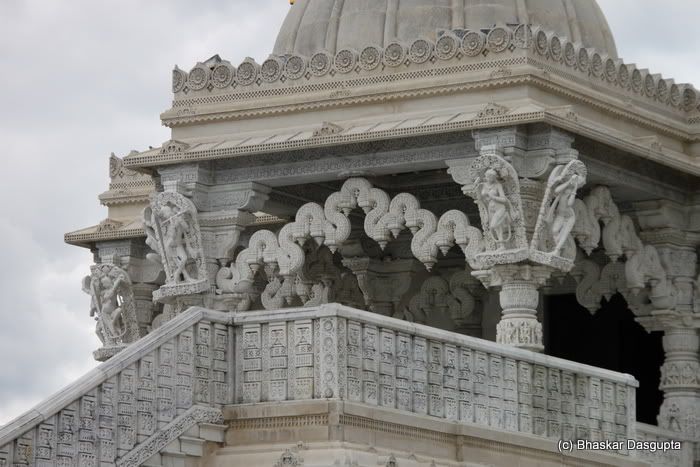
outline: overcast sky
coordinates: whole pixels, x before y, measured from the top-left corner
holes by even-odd
[[[89,298],[81,290],[80,279],[88,273],[92,255],[86,250],[63,244],[63,233],[96,224],[107,215],[99,204],[96,196],[107,188],[109,152],[122,156],[132,150],[159,145],[168,138],[168,131],[160,125],[159,114],[168,107],[170,99],[170,71],[175,63],[185,70],[216,53],[236,64],[249,55],[262,62],[272,49],[276,33],[289,7],[287,0],[0,0],[0,173],[3,177],[0,189],[0,426],[20,414],[95,366],[91,353],[100,343],[94,335],[94,321],[88,316]],[[599,0],[615,35],[620,57],[680,82],[700,84],[699,0]]]

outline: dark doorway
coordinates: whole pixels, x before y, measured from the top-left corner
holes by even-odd
[[[609,302],[605,302],[598,312],[594,315],[578,304],[574,294],[547,297],[544,319],[545,347],[547,354],[577,362],[633,375],[640,383],[637,393],[637,420],[644,423],[656,425],[656,417],[663,399],[663,394],[658,388],[660,380],[660,368],[664,359],[662,343],[662,333],[658,332],[649,334],[635,321],[633,312],[629,310],[623,297],[617,294]]]

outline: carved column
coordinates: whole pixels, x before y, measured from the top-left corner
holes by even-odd
[[[500,287],[499,300],[502,311],[502,318],[497,327],[497,342],[537,352],[544,351],[542,327],[537,318],[537,309],[539,302],[540,293],[539,289],[545,284],[552,270],[547,267],[522,264],[515,265],[498,265],[487,271],[478,271],[474,273],[487,287]]]
[[[697,333],[700,322],[697,307],[698,303],[697,258],[696,248],[700,243],[700,234],[689,231],[691,216],[688,210],[693,208],[662,200],[634,204],[642,230],[641,237],[656,248],[660,262],[672,287],[672,299],[666,308],[652,311],[651,316],[638,318],[639,322],[649,331],[664,331],[663,343],[665,358],[661,371],[660,389],[664,392],[664,399],[658,418],[659,426],[678,432],[696,441],[700,441],[700,338]]]
[[[448,171],[456,182],[463,186],[463,192],[475,201],[479,208],[486,250],[477,255],[473,275],[482,281],[485,286],[498,288],[502,317],[497,327],[497,342],[537,352],[544,351],[542,327],[537,318],[540,289],[555,271],[568,272],[573,267],[576,249],[571,233],[575,219],[574,202],[577,191],[585,182],[587,173],[584,164],[577,160],[578,152],[571,148],[573,138],[563,132],[547,126],[535,126],[528,129],[524,127],[474,131],[474,137],[480,156],[473,160],[447,161]]]

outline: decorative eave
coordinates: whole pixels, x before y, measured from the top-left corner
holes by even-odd
[[[680,85],[573,43],[545,31],[520,25],[515,27],[501,26],[482,31],[444,31],[436,44],[420,39],[409,45],[394,43],[383,49],[368,47],[359,53],[345,50],[332,57],[324,52],[317,53],[309,61],[303,57],[271,57],[260,67],[249,58],[237,69],[216,56],[187,73],[176,68],[173,75],[175,96],[172,109],[162,115],[163,123],[174,128],[211,122],[233,121],[327,110],[352,106],[527,86],[562,97],[569,103],[568,110],[541,105],[537,112],[510,111],[503,115],[435,125],[403,126],[399,129],[361,134],[339,131],[320,131],[321,127],[303,129],[285,137],[282,130],[268,135],[236,133],[245,138],[213,141],[205,147],[202,140],[171,141],[159,148],[126,156],[124,166],[136,169],[172,164],[328,146],[370,140],[387,139],[535,122],[546,122],[606,143],[612,146],[680,170],[699,174],[696,158],[678,150],[679,145],[700,144],[700,116],[698,92],[690,85]],[[648,136],[615,131],[578,111],[590,109],[650,131]],[[674,148],[668,147],[659,137],[672,139]],[[345,122],[334,121],[333,126],[346,127]],[[499,97],[498,104],[510,106]]]
[[[691,84],[677,84],[673,81],[613,58],[547,31],[525,25],[499,25],[491,29],[442,31],[436,44],[420,38],[409,44],[395,42],[383,49],[370,45],[361,51],[341,50],[334,57],[322,50],[309,58],[298,56],[272,56],[260,66],[248,57],[237,69],[217,56],[195,66],[188,74],[176,67],[173,73],[174,107],[163,114],[163,123],[170,126],[194,123],[206,118],[246,118],[253,115],[241,115],[241,109],[261,110],[260,102],[272,97],[310,104],[310,99],[303,98],[319,93],[327,98],[340,100],[358,94],[362,96],[372,88],[409,81],[420,82],[426,79],[442,84],[453,76],[469,78],[475,75],[486,81],[513,77],[518,65],[529,65],[545,75],[555,75],[617,97],[627,102],[668,114],[678,123],[700,124],[700,95]],[[222,115],[204,110],[217,107],[227,107]]]
[[[99,242],[139,238],[146,236],[141,219],[136,219],[126,222],[122,222],[111,219],[104,219],[100,224],[65,234],[64,239],[65,243],[91,249]]]
[[[372,141],[395,139],[417,136],[423,136],[510,125],[544,122],[602,142],[611,146],[689,173],[700,175],[700,166],[693,157],[663,146],[656,138],[638,138],[577,114],[575,105],[546,109],[529,105],[508,107],[502,103],[467,109],[462,112],[435,112],[403,119],[393,115],[390,119],[359,122],[342,122],[326,123],[302,130],[274,131],[254,136],[239,134],[227,139],[184,142],[174,145],[172,141],[166,142],[162,147],[129,156],[125,159],[125,165],[143,168],[173,164],[225,159],[250,155],[317,148]]]
[[[118,221],[107,218],[97,225],[64,234],[64,242],[71,245],[92,249],[94,248],[96,243],[101,242],[120,240],[144,238],[146,237],[142,219],[138,218],[130,221]],[[285,220],[272,215],[261,213],[257,213],[252,226],[259,227],[282,224]],[[215,219],[210,225],[216,225]]]

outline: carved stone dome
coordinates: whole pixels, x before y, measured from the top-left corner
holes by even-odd
[[[368,45],[386,46],[396,40],[409,42],[419,38],[436,40],[438,30],[453,29],[476,29],[489,28],[498,23],[511,24],[523,23],[538,26],[617,58],[615,42],[603,13],[595,0],[297,0],[290,10],[278,35],[274,51],[276,55],[296,54],[308,56],[325,49],[332,54],[347,47],[359,50]]]

